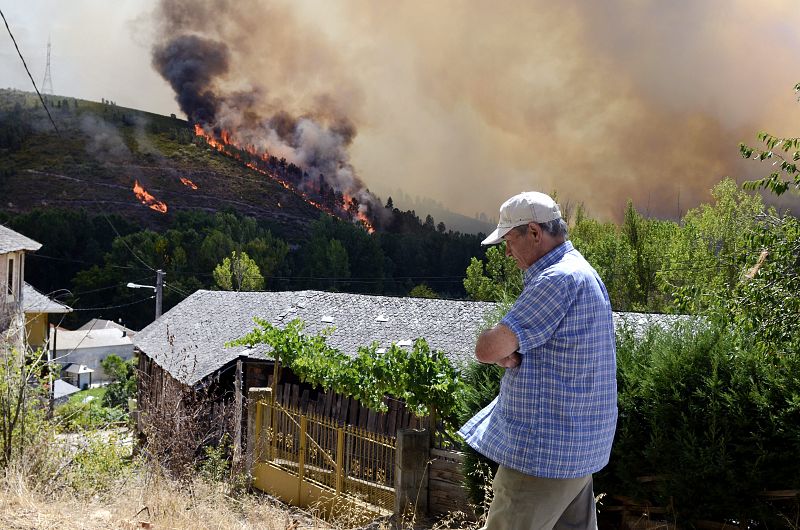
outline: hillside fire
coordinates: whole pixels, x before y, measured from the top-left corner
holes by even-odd
[[[153,66],[175,90],[176,99],[192,125],[196,136],[204,138],[209,147],[264,175],[300,197],[309,204],[332,216],[362,224],[371,233],[386,212],[380,200],[366,188],[350,162],[349,148],[356,134],[355,126],[348,116],[327,98],[321,97],[310,103],[307,109],[295,109],[291,112],[279,102],[271,100],[268,91],[255,87],[251,91],[228,90],[223,80],[231,73],[230,64],[236,52],[223,40],[202,36],[172,17],[181,18],[177,10],[165,9],[168,20],[164,28],[176,23],[176,31],[168,30],[153,48]],[[202,16],[191,23],[202,23]]]
[[[167,204],[158,200],[143,188],[137,180],[135,180],[133,188],[134,194],[141,203],[147,206],[151,209],[162,213],[166,213],[168,209]]]
[[[198,190],[198,186],[193,182],[189,179],[184,177],[180,177],[180,180],[182,184],[194,190]]]
[[[329,186],[321,174],[315,186],[310,185],[307,172],[302,171],[295,165],[269,155],[269,152],[260,152],[253,144],[243,146],[236,141],[236,135],[223,129],[216,134],[207,130],[199,124],[194,124],[194,131],[197,136],[203,138],[211,148],[240,162],[248,168],[265,176],[302,198],[305,202],[330,215],[340,218],[360,222],[369,233],[376,231],[374,225],[366,213],[366,208],[360,206],[358,200],[345,193],[335,191]],[[187,179],[181,178],[185,185]],[[283,174],[287,178],[282,178],[279,174]],[[303,192],[300,186],[308,190]]]

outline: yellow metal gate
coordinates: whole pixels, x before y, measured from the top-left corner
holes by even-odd
[[[331,419],[310,414],[302,414],[297,410],[272,402],[262,401],[257,404],[256,413],[253,475],[255,487],[274,495],[291,504],[303,507],[317,507],[329,512],[335,506],[359,507],[363,511],[381,514],[393,513],[394,507],[395,437],[373,433],[357,427],[340,425]]]

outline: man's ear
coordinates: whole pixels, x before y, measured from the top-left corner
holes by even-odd
[[[538,243],[541,237],[541,229],[538,224],[534,223],[529,223],[528,227],[532,234],[534,241]]]

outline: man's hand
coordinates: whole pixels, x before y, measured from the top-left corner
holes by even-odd
[[[515,352],[510,355],[495,362],[495,364],[504,368],[515,368],[521,364],[521,355],[517,352]]]

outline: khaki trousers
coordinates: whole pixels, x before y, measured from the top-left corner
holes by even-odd
[[[521,473],[500,465],[493,481],[494,498],[491,504],[484,530],[539,530],[564,529],[597,530],[596,511],[591,475],[575,479],[554,479],[535,477]]]

